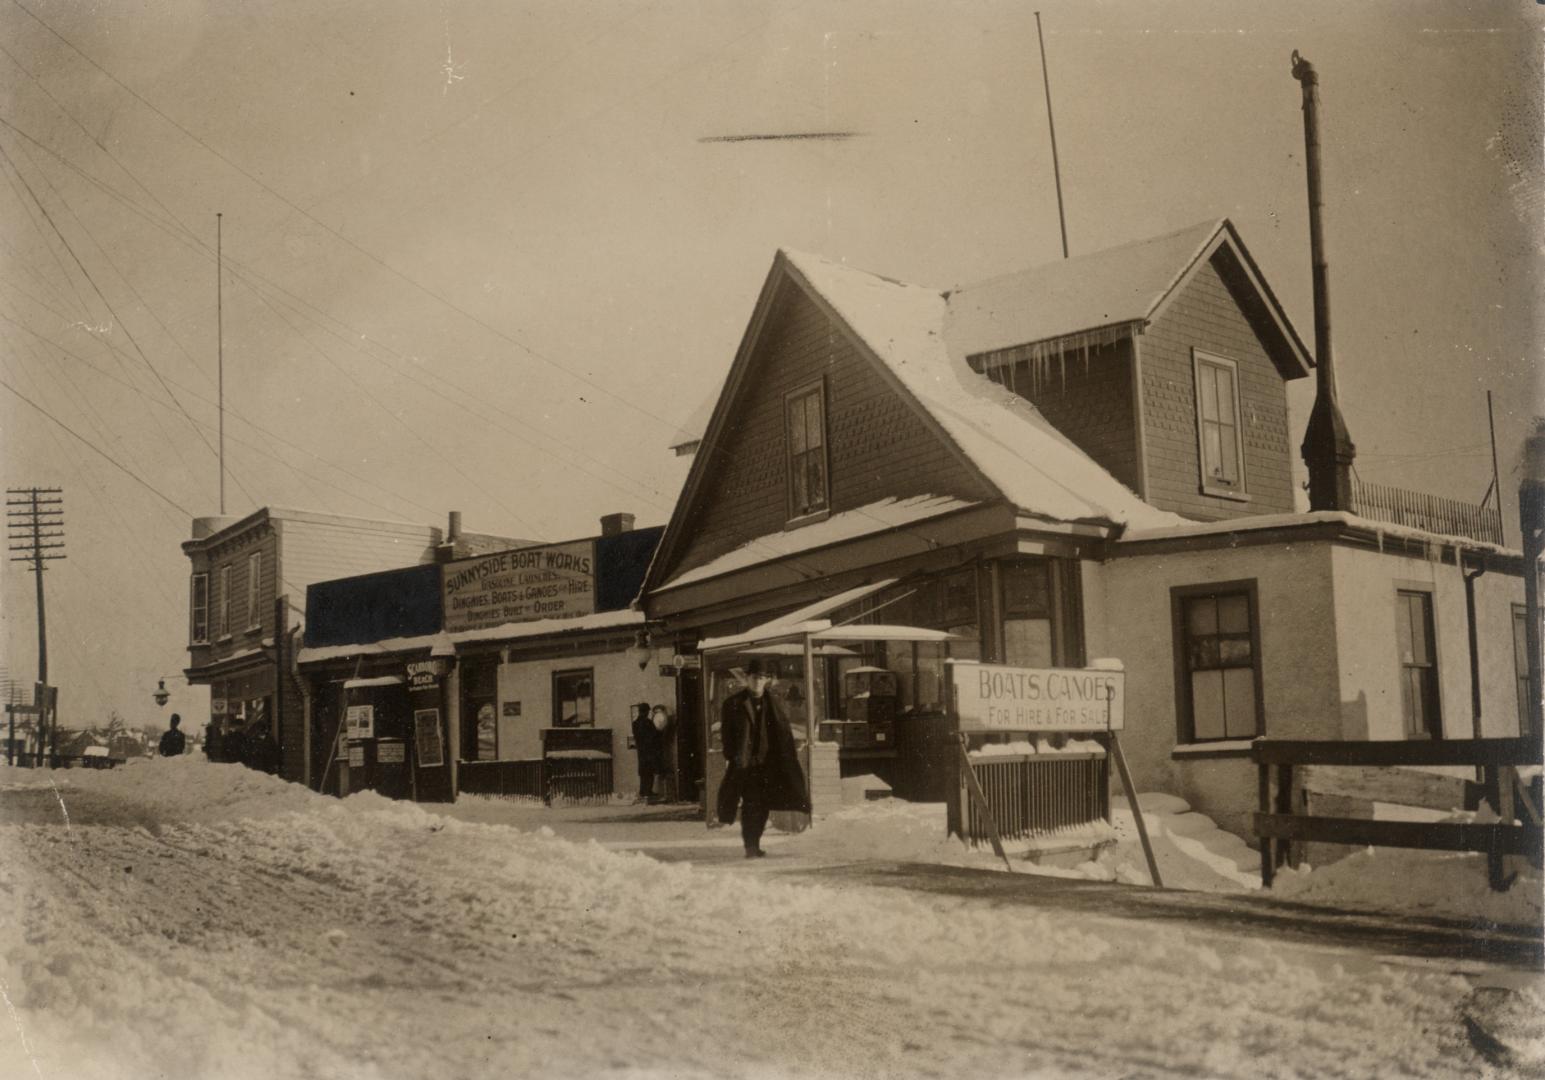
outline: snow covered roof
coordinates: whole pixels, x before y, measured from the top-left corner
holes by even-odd
[[[729,552],[672,578],[663,588],[673,588],[708,579],[755,565],[970,508],[975,504],[947,496],[925,495],[904,499],[886,498],[857,509],[834,514],[826,520],[794,530],[782,531],[750,540]]]
[[[301,648],[295,662],[302,664],[360,656],[384,655],[428,649],[448,641],[454,644],[511,641],[536,637],[639,626],[644,625],[645,617],[641,610],[625,609],[568,618],[509,623],[480,629],[388,639],[376,642]]]
[[[1380,536],[1491,553],[1499,556],[1519,558],[1523,553],[1518,549],[1468,537],[1436,533],[1408,526],[1378,520],[1343,511],[1313,511],[1305,513],[1258,515],[1207,522],[1183,520],[1170,526],[1133,528],[1122,534],[1117,542],[1123,545],[1164,540],[1323,524],[1334,524],[1370,531]]]
[[[1226,224],[1222,219],[1214,219],[1167,234],[1031,268],[961,288],[948,295],[949,317],[946,332],[955,354],[964,356],[1091,331],[1099,328],[1145,322]]]
[[[904,284],[811,255],[784,251],[783,257],[864,343],[993,486],[1024,513],[1056,521],[1162,526],[1182,520],[1147,504],[1052,426],[1030,402],[971,370],[962,355],[949,349],[946,341],[947,301],[942,292]]]

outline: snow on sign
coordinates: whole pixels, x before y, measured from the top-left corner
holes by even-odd
[[[1030,669],[987,664],[951,664],[953,691],[961,732],[1024,731],[1120,731],[1124,726],[1124,672],[1092,669]]]
[[[449,632],[478,629],[514,622],[573,617],[594,613],[596,601],[595,553],[592,540],[503,552],[478,558],[455,561],[445,565],[442,587],[444,629]]]
[[[373,705],[354,705],[346,708],[346,737],[350,739],[368,739],[373,737]]]

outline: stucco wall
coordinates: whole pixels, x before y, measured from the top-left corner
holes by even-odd
[[[508,760],[533,759],[541,757],[541,730],[552,725],[552,673],[584,668],[593,669],[595,700],[595,726],[613,730],[614,790],[624,793],[638,791],[637,756],[627,745],[635,703],[646,701],[674,708],[675,686],[672,678],[658,676],[658,658],[641,671],[635,661],[622,652],[582,654],[550,660],[519,660],[500,665],[498,675],[499,721],[498,744],[501,758]],[[521,716],[505,716],[505,703],[519,701]]]
[[[1138,788],[1174,792],[1216,818],[1221,826],[1248,836],[1248,813],[1255,808],[1256,778],[1244,744],[1234,744],[1231,757],[1197,757],[1176,751],[1177,731],[1171,587],[1254,579],[1257,587],[1265,732],[1275,737],[1332,738],[1338,734],[1340,718],[1336,664],[1337,629],[1331,618],[1331,558],[1329,545],[1281,545],[1122,557],[1103,564],[1083,563],[1088,656],[1120,658],[1126,666],[1127,724],[1120,737]]]
[[[1396,591],[1403,587],[1431,590],[1443,735],[1447,738],[1473,738],[1468,626],[1462,572],[1455,564],[1336,545],[1332,550],[1336,620],[1345,631],[1338,635],[1343,738],[1404,739],[1399,677],[1401,668],[1396,635]],[[1523,603],[1522,578],[1491,570],[1475,582],[1483,737],[1505,737],[1519,734],[1512,636],[1512,603]]]

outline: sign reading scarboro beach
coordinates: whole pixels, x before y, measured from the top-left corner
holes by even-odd
[[[1121,730],[1124,726],[1124,673],[1118,670],[1090,669],[1034,669],[985,664],[950,664],[960,731],[970,732],[1053,731],[1057,732]]]
[[[449,632],[486,628],[514,622],[568,618],[594,613],[596,602],[594,542],[585,541],[516,550],[447,563],[442,581],[444,629]]]

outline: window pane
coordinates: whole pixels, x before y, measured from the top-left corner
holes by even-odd
[[[1232,370],[1222,367],[1214,367],[1216,382],[1216,410],[1213,415],[1223,424],[1230,427],[1235,426],[1234,399],[1234,379]]]
[[[824,426],[820,393],[816,392],[806,397],[806,428],[807,434],[806,445],[811,448],[824,446]]]
[[[1221,673],[1225,703],[1226,733],[1229,738],[1250,738],[1256,735],[1256,719],[1254,673],[1253,668],[1245,667],[1225,670]]]
[[[790,470],[792,489],[791,495],[793,508],[796,514],[803,513],[808,505],[807,490],[805,473],[797,457],[791,464]]]
[[[480,761],[497,759],[496,741],[497,731],[496,709],[493,702],[484,702],[478,706],[476,717],[476,759]]]
[[[1217,367],[1202,362],[1199,366],[1199,380],[1201,392],[1200,410],[1203,420],[1216,421],[1219,417],[1218,402]]]
[[[1004,625],[1005,662],[1011,666],[1034,667],[1049,667],[1052,663],[1051,625],[1049,619],[1006,619]]]
[[[1049,586],[1048,567],[1044,564],[1006,563],[1002,565],[1005,614],[1013,616],[1049,616]]]
[[[1221,667],[1220,643],[1216,636],[1206,636],[1189,641],[1187,651],[1188,665],[1191,670],[1207,670]]]
[[[1198,597],[1185,600],[1186,629],[1189,636],[1214,634],[1218,632],[1218,618],[1217,601],[1211,597]]]
[[[791,401],[789,405],[788,420],[791,454],[797,455],[807,450],[806,429],[804,418],[804,398],[798,398]]]
[[[1238,481],[1238,457],[1237,436],[1235,428],[1231,426],[1222,426],[1218,429],[1219,449],[1219,478],[1228,483],[1235,485]]]
[[[817,450],[808,454],[806,466],[807,480],[806,485],[808,502],[807,507],[812,510],[823,508],[826,504],[825,464],[821,451]]]
[[[1223,479],[1222,458],[1222,447],[1220,431],[1217,425],[1211,422],[1203,424],[1203,440],[1206,476],[1210,479]]]
[[[1408,594],[1397,594],[1397,645],[1401,664],[1412,664],[1415,660],[1411,619],[1412,615]]]
[[[1220,638],[1218,643],[1219,659],[1220,666],[1227,667],[1247,667],[1251,665],[1252,653],[1251,642],[1247,636],[1236,638]]]
[[[1226,734],[1225,716],[1223,700],[1223,673],[1219,671],[1196,671],[1191,677],[1193,725],[1194,737],[1199,740],[1224,738]]]
[[[1248,594],[1236,593],[1217,598],[1218,625],[1219,631],[1226,634],[1246,634],[1250,633],[1249,600]]]
[[[974,624],[976,616],[976,603],[974,575],[970,570],[952,575],[943,581],[943,618],[947,623],[956,624],[969,622]],[[974,625],[970,633],[976,635]]]

